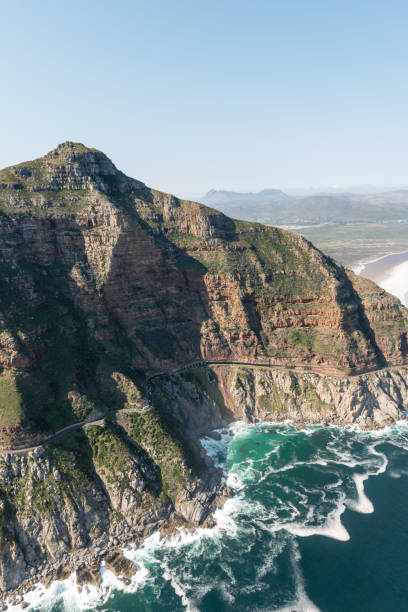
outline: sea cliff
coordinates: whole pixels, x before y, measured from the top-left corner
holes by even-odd
[[[209,523],[211,512],[229,495],[220,473],[203,451],[199,437],[238,418],[352,424],[368,427],[384,426],[402,417],[407,406],[408,312],[397,300],[372,283],[345,270],[303,238],[280,229],[234,220],[205,206],[156,191],[121,173],[103,153],[68,141],[42,158],[0,170],[0,443],[3,450],[0,468],[0,588],[3,593],[82,566],[82,572],[91,576],[94,564],[125,540],[137,541],[152,531],[181,524],[191,527]],[[227,363],[180,372],[187,363],[222,361]],[[53,434],[70,425],[78,428],[43,445]],[[16,452],[16,448],[36,446],[36,450]]]

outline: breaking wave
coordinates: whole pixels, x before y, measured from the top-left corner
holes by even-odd
[[[354,537],[344,523],[345,513],[374,514],[375,508],[365,489],[368,480],[387,472],[395,480],[407,475],[408,426],[404,423],[378,432],[364,432],[357,429],[311,426],[299,431],[288,422],[283,424],[258,423],[253,425],[235,423],[228,429],[218,431],[217,439],[209,437],[202,440],[203,445],[216,464],[224,470],[225,479],[236,495],[215,513],[216,527],[209,529],[198,529],[193,534],[180,529],[176,535],[162,539],[155,533],[138,549],[126,549],[125,554],[139,565],[139,569],[129,585],[123,585],[105,566],[101,567],[102,584],[100,588],[87,587],[78,593],[74,575],[64,582],[54,582],[47,591],[41,586],[24,597],[32,610],[149,610],[153,612],[187,610],[191,612],[244,611],[287,611],[317,612],[319,608],[310,596],[302,560],[302,542],[316,535],[333,541],[333,546],[348,542]],[[397,455],[405,460],[395,461]]]

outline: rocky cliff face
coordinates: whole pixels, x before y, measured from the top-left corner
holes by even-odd
[[[200,436],[214,426],[223,426],[226,422],[219,410],[209,399],[200,397],[201,419],[195,419],[193,407],[198,397],[195,387],[187,382],[183,386],[183,403],[177,400],[177,390],[167,383],[160,396],[163,403],[147,413],[122,412],[117,422],[106,421],[103,425],[91,425],[71,433],[45,446],[24,454],[6,454],[0,457],[0,594],[16,593],[15,589],[26,590],[40,581],[47,585],[52,579],[64,577],[79,569],[77,576],[99,575],[99,564],[120,544],[128,542],[136,543],[159,528],[166,533],[179,526],[190,528],[211,524],[210,514],[225,501],[230,492],[221,481],[222,473],[212,465],[198,441]],[[174,433],[175,426],[183,428],[182,439]]]
[[[221,393],[226,412],[232,419],[253,422],[257,419],[275,422],[290,419],[296,424],[303,426],[308,423],[331,424],[340,426],[357,425],[364,429],[374,429],[389,426],[404,418],[408,405],[408,368],[403,366],[350,377],[296,371],[283,369],[241,366],[213,366],[213,374],[217,395]],[[207,390],[212,394],[211,385]]]
[[[342,423],[349,419],[367,425],[398,416],[407,399],[403,374],[366,375],[341,383],[333,374],[354,374],[408,363],[408,311],[374,284],[345,271],[301,237],[275,228],[232,220],[215,210],[153,190],[121,173],[103,153],[72,143],[64,143],[42,158],[0,171],[0,442],[4,448],[35,442],[74,422],[107,416],[111,419],[59,438],[36,454],[5,455],[0,466],[0,522],[3,532],[0,544],[0,589],[9,589],[33,576],[88,562],[127,534],[135,539],[170,520],[202,525],[222,492],[219,473],[203,455],[198,436],[239,416],[247,418],[297,416],[327,420],[338,414]],[[149,375],[201,359],[253,362],[287,369],[256,371],[246,377],[233,369],[221,375],[208,392],[184,376],[157,381],[151,410],[142,411]],[[376,385],[395,400],[395,410],[376,396],[371,413],[361,407]],[[311,371],[301,374],[288,371],[299,367]],[[312,371],[326,372],[325,380]]]
[[[103,153],[67,142],[40,159],[0,171],[0,327],[0,403],[7,405],[2,419],[5,441],[55,429],[94,411],[101,413],[127,404],[131,387],[141,394],[146,374],[172,368],[195,359],[255,361],[259,363],[316,368],[322,371],[344,373],[359,372],[407,362],[407,314],[398,301],[368,281],[348,273],[300,237],[278,229],[233,220],[209,208],[152,190],[121,173]]]

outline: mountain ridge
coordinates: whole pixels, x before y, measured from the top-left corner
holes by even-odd
[[[204,203],[220,207],[225,214],[242,217],[251,220],[266,223],[281,225],[301,224],[362,222],[395,221],[408,218],[408,190],[400,189],[381,193],[361,194],[344,192],[326,193],[322,190],[313,194],[293,197],[278,190],[265,190],[255,193],[244,193],[219,190],[211,190],[204,195],[202,199]]]

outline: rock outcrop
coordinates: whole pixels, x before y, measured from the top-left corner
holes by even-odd
[[[353,376],[340,376],[273,368],[268,368],[233,366],[215,366],[212,371],[216,381],[216,394],[221,393],[225,407],[233,419],[253,422],[258,419],[269,421],[280,421],[289,419],[300,426],[309,423],[334,424],[339,426],[356,425],[364,429],[374,429],[389,426],[404,418],[408,405],[408,368],[404,366]]]
[[[209,515],[230,494],[221,481],[221,472],[214,467],[199,444],[195,443],[198,433],[191,437],[183,449],[156,417],[129,413],[122,416],[122,426],[108,422],[103,426],[89,426],[82,430],[69,434],[62,439],[25,455],[7,454],[0,458],[0,595],[28,588],[40,581],[47,586],[53,579],[61,579],[78,569],[77,583],[80,588],[86,581],[97,584],[100,563],[103,559],[108,568],[127,579],[138,569],[114,552],[119,544],[136,543],[159,528],[168,533],[177,526],[191,528],[208,523]],[[146,450],[136,442],[142,437]]]

